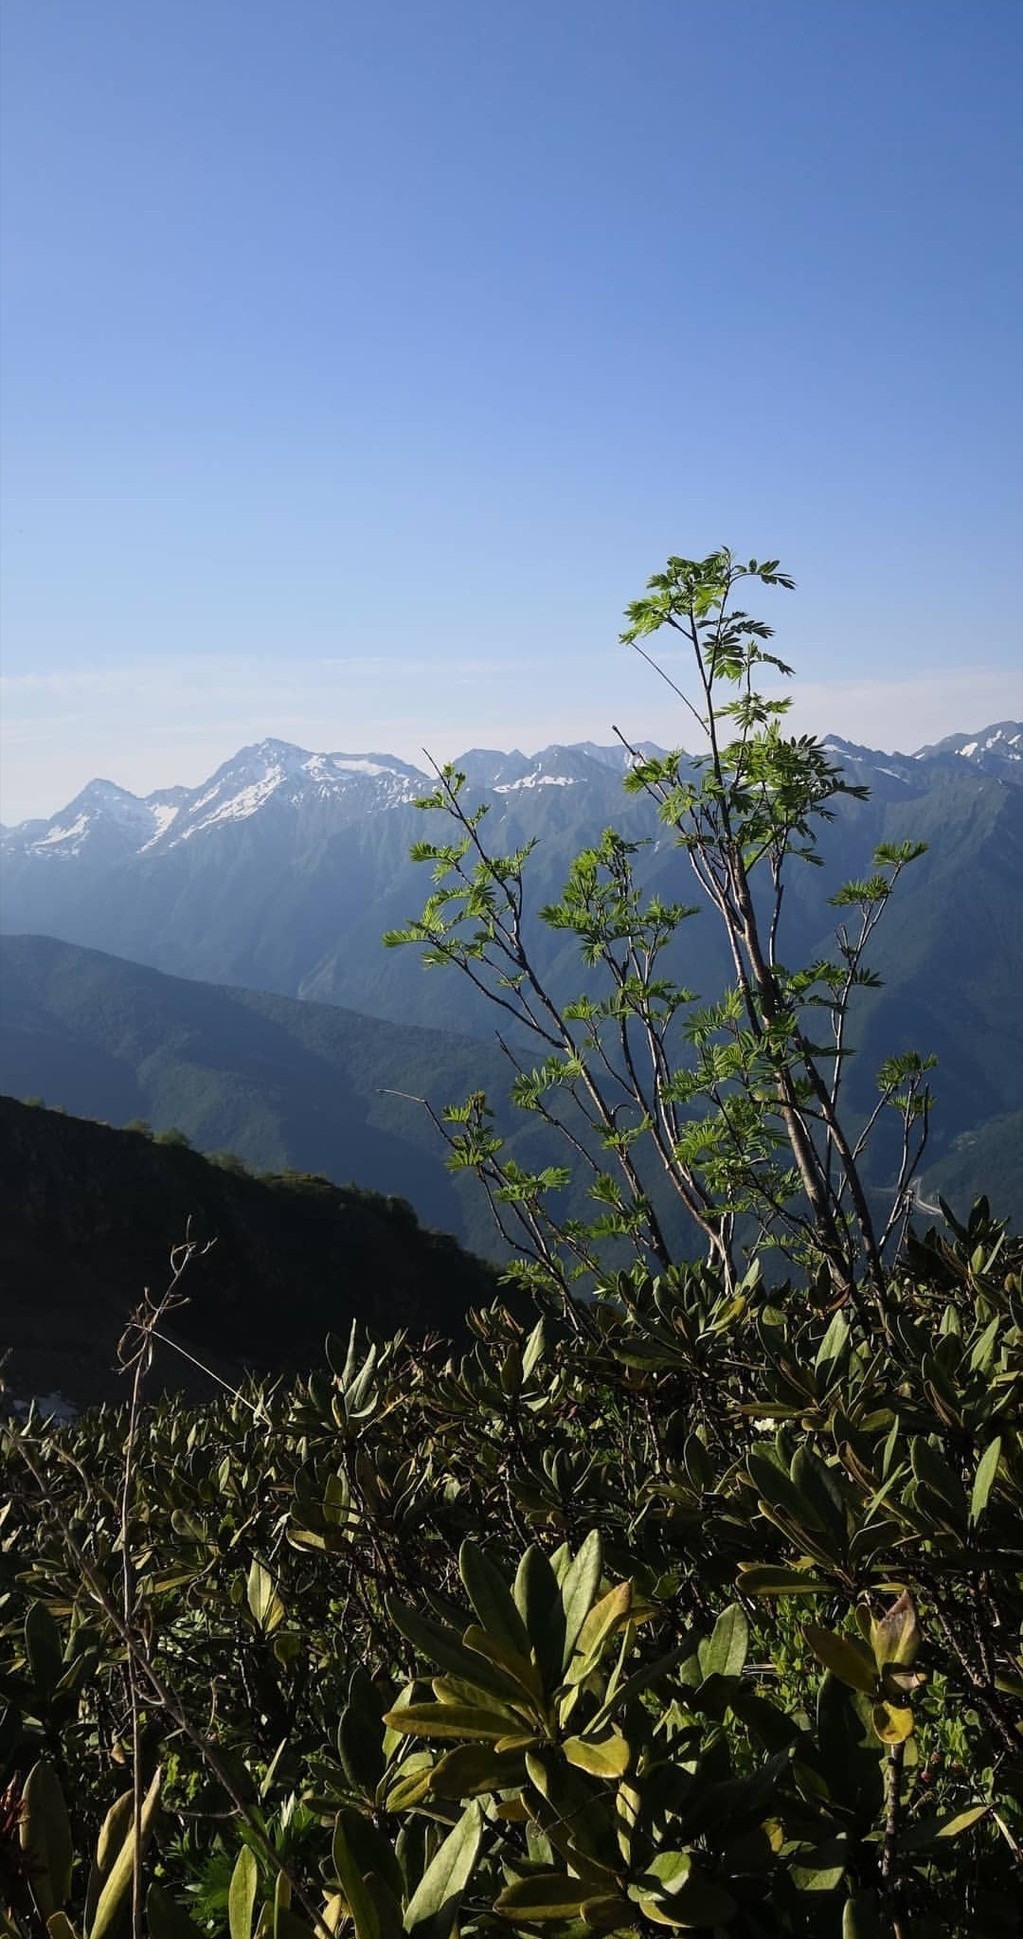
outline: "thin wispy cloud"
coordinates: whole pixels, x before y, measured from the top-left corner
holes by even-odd
[[[179,782],[194,786],[244,745],[272,735],[318,750],[385,751],[421,763],[424,745],[439,759],[452,758],[473,744],[530,750],[556,741],[611,740],[613,723],[631,737],[691,745],[693,728],[665,686],[623,654],[596,655],[587,683],[571,660],[561,668],[554,653],[516,659],[456,658],[446,663],[415,653],[396,663],[373,655],[255,662],[240,656],[174,656],[126,664],[44,669],[7,676],[0,683],[0,815],[5,823],[53,813],[98,774],[142,794]],[[794,730],[836,734],[871,746],[904,750],[1023,711],[1021,684],[1002,667],[937,667],[914,678],[796,681],[789,720]]]

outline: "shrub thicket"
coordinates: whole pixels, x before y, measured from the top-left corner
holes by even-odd
[[[125,1414],[108,1411],[59,1431],[27,1430],[5,1461],[2,1782],[27,1783],[22,1851],[7,1847],[8,1932],[28,1935],[64,1906],[53,1933],[95,1932],[95,1900],[130,1816],[129,1660],[135,1664],[144,1786],[163,1771],[146,1860],[149,1933],[224,1932],[230,1875],[254,1881],[256,1910],[292,1890],[290,1933],[315,1929],[296,1896],[360,1939],[458,1920],[458,1930],[646,1931],[664,1923],[731,1934],[1011,1934],[1022,1822],[1019,1750],[1023,1470],[1017,1432],[1023,1352],[1019,1248],[977,1208],[969,1229],[920,1241],[891,1284],[891,1339],[752,1277],[734,1293],[704,1266],[621,1278],[588,1310],[582,1334],[551,1318],[527,1332],[497,1309],[478,1317],[475,1350],[457,1362],[407,1342],[331,1344],[331,1368],[290,1393],[258,1388],[197,1414],[165,1404],[146,1417],[130,1510],[131,1606],[122,1616],[120,1530]],[[91,1889],[88,1858],[111,1811]]]

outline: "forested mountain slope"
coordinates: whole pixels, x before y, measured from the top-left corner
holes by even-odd
[[[497,1049],[475,1041],[358,1016],[341,1008],[193,982],[47,938],[7,937],[0,940],[0,1090],[122,1125],[137,1117],[162,1130],[176,1125],[202,1151],[230,1150],[258,1168],[294,1167],[409,1199],[425,1223],[457,1234],[480,1251],[491,1251],[495,1236],[485,1202],[470,1178],[455,1179],[444,1167],[444,1145],[416,1097],[442,1104],[480,1086],[507,1089],[507,1064]],[[529,1123],[520,1134],[527,1141],[536,1135]]]
[[[268,1374],[320,1365],[327,1332],[345,1335],[355,1315],[382,1331],[461,1333],[465,1308],[493,1297],[494,1274],[449,1238],[422,1230],[404,1202],[360,1193],[303,1174],[261,1180],[210,1162],[185,1148],[0,1097],[0,1169],[4,1179],[5,1213],[0,1228],[0,1352],[11,1349],[5,1376],[14,1395],[59,1393],[77,1404],[126,1395],[126,1381],[117,1372],[117,1341],[146,1288],[159,1295],[171,1280],[170,1251],[190,1233],[197,1242],[216,1241],[209,1252],[193,1258],[180,1285],[187,1302],[166,1321],[171,1336],[230,1380],[247,1366]],[[212,1394],[214,1386],[168,1346],[159,1345],[150,1389]]]

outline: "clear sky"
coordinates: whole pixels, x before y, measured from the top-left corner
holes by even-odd
[[[797,595],[772,595],[780,645],[801,671],[799,723],[901,748],[1019,712],[1023,517],[1023,7],[1014,0],[323,0],[3,0],[3,819],[52,812],[96,773],[140,790],[201,778],[243,743],[272,733],[318,749],[417,751],[609,737],[610,722],[663,741],[685,739],[653,679],[615,643],[622,608],[670,551],[777,554],[800,582]]]

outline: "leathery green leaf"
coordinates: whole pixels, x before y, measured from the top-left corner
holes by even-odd
[[[821,1593],[827,1591],[830,1585],[823,1579],[807,1570],[767,1564],[740,1564],[739,1585],[748,1595],[763,1596]]]
[[[335,1822],[334,1831],[337,1841],[343,1840],[351,1859],[365,1880],[373,1874],[397,1907],[404,1890],[401,1868],[392,1843],[377,1826],[369,1815],[354,1809],[347,1808],[342,1810]]]
[[[509,1716],[477,1706],[458,1703],[424,1703],[403,1706],[385,1714],[384,1723],[406,1735],[420,1736],[429,1740],[446,1738],[496,1740],[509,1736]]]
[[[633,1593],[631,1582],[625,1581],[615,1586],[591,1608],[583,1623],[576,1641],[575,1656],[567,1679],[570,1683],[584,1680],[599,1659],[605,1642],[627,1618],[631,1610]]]
[[[464,1646],[458,1633],[444,1625],[422,1616],[416,1611],[388,1597],[385,1604],[389,1620],[423,1657],[452,1675],[478,1684],[494,1696],[504,1698],[507,1694],[506,1682],[494,1668]]]
[[[433,1768],[432,1762],[427,1755],[421,1763],[418,1758],[408,1759],[402,1767],[395,1781],[387,1791],[385,1803],[388,1811],[398,1813],[411,1809],[422,1801],[430,1790]]]
[[[642,1913],[654,1922],[679,1928],[712,1927],[729,1920],[736,1909],[736,1901],[724,1887],[694,1869],[676,1890],[669,1890],[662,1896],[644,1895],[639,1902]]]
[[[979,1822],[991,1812],[991,1804],[983,1803],[944,1817],[937,1816],[915,1821],[900,1834],[906,1851],[927,1850],[939,1840],[956,1838]]]
[[[843,1840],[836,1837],[794,1859],[792,1865],[793,1882],[801,1892],[832,1892],[840,1882],[846,1869],[847,1851]]]
[[[599,1531],[593,1530],[587,1535],[561,1581],[561,1600],[564,1613],[565,1633],[563,1655],[563,1667],[567,1665],[584,1621],[589,1612],[600,1585],[603,1563],[602,1543]]]
[[[826,1629],[816,1624],[804,1624],[804,1635],[817,1659],[847,1686],[870,1694],[874,1689],[877,1679],[877,1672],[873,1657],[862,1642]]]
[[[628,1923],[628,1905],[616,1891],[592,1897],[584,1901],[581,1908],[582,1917],[586,1926],[592,1930],[602,1930],[613,1931]]]
[[[84,1917],[85,1932],[89,1932],[104,1882],[128,1834],[133,1812],[133,1792],[127,1791],[119,1796],[109,1808],[104,1819],[97,1839],[95,1863],[90,1869],[87,1887]]]
[[[349,1684],[348,1701],[339,1719],[337,1737],[339,1755],[347,1778],[357,1788],[371,1793],[380,1781],[385,1765],[383,1737],[382,1702],[367,1671],[360,1665],[354,1670]]]
[[[102,1878],[106,1876],[124,1841],[131,1822],[133,1802],[133,1795],[130,1790],[121,1794],[110,1807],[105,1817],[97,1839],[96,1858],[97,1868]]]
[[[1001,1455],[1002,1440],[999,1435],[986,1448],[978,1463],[971,1496],[970,1517],[972,1523],[976,1524],[984,1512],[996,1477]]]
[[[593,1896],[592,1882],[586,1882],[552,1871],[537,1874],[530,1878],[515,1881],[504,1888],[495,1902],[494,1911],[513,1921],[533,1923],[550,1920],[571,1918],[579,1913],[585,1901]]]
[[[462,1545],[459,1556],[459,1573],[481,1628],[509,1649],[528,1659],[530,1646],[528,1634],[509,1587],[501,1573],[475,1543],[467,1540]]]
[[[522,1749],[503,1751],[488,1743],[461,1745],[445,1753],[433,1768],[430,1777],[429,1791],[431,1796],[460,1799],[501,1790],[512,1789],[524,1781],[525,1768]]]
[[[59,1627],[44,1602],[37,1600],[30,1605],[24,1622],[24,1640],[29,1669],[34,1683],[44,1697],[50,1696],[61,1676],[63,1667],[63,1652]]]
[[[153,1881],[149,1887],[146,1898],[146,1920],[148,1939],[201,1939],[200,1929],[188,1915],[157,1882]]]
[[[255,1621],[264,1634],[271,1634],[278,1626],[284,1617],[284,1606],[269,1570],[259,1560],[254,1558],[249,1569],[246,1586],[246,1593],[248,1605]]]
[[[482,1813],[479,1805],[472,1802],[434,1856],[406,1909],[404,1924],[407,1932],[414,1933],[418,1927],[436,1919],[444,1925],[452,1922],[476,1862],[482,1835]]]
[[[513,1686],[511,1697],[520,1701],[523,1694],[537,1702],[543,1701],[543,1687],[536,1667],[528,1657],[506,1645],[500,1638],[476,1625],[469,1625],[462,1639],[467,1648],[485,1657],[491,1665],[504,1672]]]
[[[990,1804],[984,1803],[969,1808],[941,1822],[934,1835],[941,1838],[955,1838],[981,1820],[991,1809]]]
[[[251,1939],[253,1914],[258,1883],[258,1869],[256,1857],[248,1846],[241,1849],[232,1872],[228,1896],[228,1918],[230,1939]]]
[[[533,1544],[525,1552],[518,1567],[513,1592],[515,1603],[524,1623],[545,1682],[553,1687],[560,1680],[564,1654],[564,1611],[558,1582],[547,1556],[537,1545]]]
[[[667,1850],[658,1852],[647,1869],[648,1875],[656,1878],[660,1889],[669,1893],[678,1891],[690,1875],[692,1868],[692,1856],[688,1851]]]
[[[683,1658],[691,1655],[691,1645],[686,1642],[679,1645],[652,1663],[645,1664],[622,1683],[618,1684],[589,1722],[588,1731],[593,1735],[606,1728],[613,1718],[637,1696],[654,1686],[659,1678],[669,1674]]]
[[[133,1871],[136,1829],[132,1823],[101,1891],[89,1934],[89,1939],[105,1939],[119,1914],[122,1901],[130,1889]],[[138,1829],[141,1849],[145,1849],[158,1805],[162,1773],[158,1767],[143,1801]]]
[[[710,1638],[698,1646],[698,1660],[704,1676],[718,1675],[736,1677],[741,1675],[747,1656],[749,1635],[748,1622],[739,1604],[731,1604],[719,1615]]]
[[[41,1915],[46,1918],[61,1909],[70,1892],[73,1850],[69,1818],[61,1785],[56,1772],[48,1762],[40,1760],[31,1768],[23,1789],[23,1813],[19,1833],[21,1848],[32,1870],[32,1892]]]
[[[363,1867],[358,1863],[349,1843],[342,1817],[340,1813],[335,1821],[332,1844],[332,1861],[354,1925],[357,1939],[381,1939],[380,1921],[376,1904],[364,1875]]]

